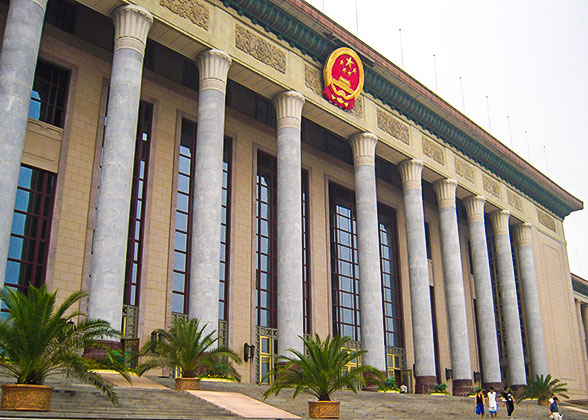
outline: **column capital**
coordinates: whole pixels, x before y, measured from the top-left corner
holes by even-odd
[[[277,123],[277,128],[283,128],[290,127],[300,129],[301,121],[301,115],[305,99],[302,94],[293,90],[278,93],[273,97],[272,101],[276,111]]]
[[[484,221],[484,210],[486,199],[484,196],[477,195],[479,196],[470,196],[463,200],[463,203],[466,209],[467,215],[470,222],[475,222]]]
[[[433,186],[436,193],[438,202],[439,208],[450,207],[455,207],[456,190],[458,184],[455,179],[443,179],[434,183]]]
[[[209,49],[198,54],[195,61],[200,73],[200,83],[199,90],[214,89],[225,93],[226,89],[227,77],[229,68],[232,63],[231,57],[224,51],[217,49]]]
[[[153,23],[153,17],[149,11],[140,6],[129,4],[115,9],[112,15],[115,28],[115,36],[114,51],[124,48],[132,49],[143,55],[145,50],[146,41],[148,33]]]
[[[510,212],[506,210],[498,210],[490,213],[490,218],[494,228],[494,233],[497,235],[509,235],[509,224]]]
[[[422,170],[424,165],[422,161],[417,159],[411,159],[400,162],[398,166],[402,179],[403,189],[406,190],[414,189],[421,190],[421,180]]]
[[[373,166],[375,165],[375,149],[378,142],[378,138],[375,134],[368,132],[361,133],[356,133],[349,138],[352,147],[353,153],[354,166],[366,165]]]
[[[532,224],[524,222],[526,223],[520,223],[514,226],[514,233],[515,239],[519,246],[530,246],[531,244]]]

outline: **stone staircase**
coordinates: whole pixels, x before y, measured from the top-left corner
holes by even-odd
[[[152,378],[150,378],[169,388],[156,389],[119,387],[117,390],[120,406],[112,406],[109,401],[92,387],[80,384],[68,384],[61,382],[49,383],[55,387],[51,412],[45,413],[0,411],[0,419],[31,418],[58,419],[100,419],[121,420],[125,419],[174,420],[201,419],[232,420],[242,418],[228,411],[183,392],[173,390],[173,381],[167,378]],[[475,419],[474,404],[472,398],[402,394],[388,394],[364,392],[357,394],[347,391],[336,393],[334,398],[341,401],[341,420],[420,419]],[[308,411],[306,400],[313,399],[305,394],[292,399],[292,391],[283,391],[278,395],[269,398],[264,402],[307,419]],[[263,401],[263,393],[266,387],[257,385],[208,382],[202,382],[202,389],[212,391],[238,392]],[[535,402],[528,401],[518,405],[514,414],[514,419],[541,419],[547,417],[547,407],[539,407]],[[563,406],[566,420],[587,419],[586,414],[572,411]],[[498,418],[506,418],[506,413],[503,407],[499,407]]]

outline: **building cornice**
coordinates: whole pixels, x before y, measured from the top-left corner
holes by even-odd
[[[542,205],[562,219],[572,212],[583,208],[583,203],[560,187],[430,90],[313,7],[301,0],[283,0],[274,2],[270,0],[224,0],[223,3],[275,35],[317,62],[324,63],[330,53],[337,47],[348,45],[360,54],[366,63],[364,91],[398,111],[417,124],[434,134],[481,166],[487,169]]]

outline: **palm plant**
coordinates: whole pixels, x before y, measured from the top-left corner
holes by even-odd
[[[146,359],[138,367],[139,376],[147,371],[156,368],[168,368],[172,370],[179,368],[183,378],[194,378],[200,375],[204,375],[209,370],[218,369],[221,364],[223,369],[229,376],[240,381],[240,376],[229,362],[231,361],[240,364],[241,360],[233,351],[225,347],[215,347],[218,338],[214,337],[215,332],[204,334],[205,326],[200,326],[199,320],[195,319],[186,320],[182,318],[178,318],[173,321],[169,331],[158,329],[154,331],[158,339],[147,342],[136,356]]]
[[[277,366],[271,370],[266,376],[275,376],[275,380],[264,394],[265,398],[273,394],[277,394],[284,388],[295,388],[293,399],[302,392],[307,392],[313,395],[320,401],[331,401],[331,396],[335,391],[347,388],[356,393],[359,386],[366,384],[365,375],[372,375],[383,381],[383,376],[380,371],[370,366],[364,365],[352,370],[347,369],[348,364],[355,361],[368,351],[363,350],[351,351],[345,346],[349,346],[350,337],[328,336],[322,341],[318,335],[314,337],[302,338],[306,354],[293,349],[287,350],[292,353],[293,357],[279,356]]]
[[[74,292],[56,309],[56,292],[49,293],[45,286],[38,288],[30,285],[26,294],[12,289],[5,289],[1,297],[9,312],[7,318],[0,320],[0,350],[3,356],[0,360],[0,371],[16,379],[16,384],[25,384],[42,385],[47,377],[54,374],[64,374],[95,386],[115,405],[118,401],[112,385],[93,370],[100,366],[94,361],[83,357],[82,353],[85,348],[102,347],[96,340],[106,336],[111,337],[117,336],[118,332],[112,329],[107,321],[101,320],[86,319],[84,314],[71,308],[87,294],[82,291]],[[123,372],[123,376],[130,381],[129,377]]]
[[[558,395],[565,398],[569,398],[565,393],[568,391],[566,387],[567,383],[562,383],[558,378],[552,378],[551,374],[545,375],[537,375],[535,379],[528,380],[528,383],[523,392],[517,399],[518,402],[525,399],[537,399],[539,404],[546,401],[554,394]]]

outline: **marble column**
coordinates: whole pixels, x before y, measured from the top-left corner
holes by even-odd
[[[445,290],[446,294],[451,350],[453,381],[453,395],[468,395],[472,390],[472,370],[469,347],[469,340],[462,265],[456,205],[456,194],[457,182],[453,179],[444,179],[435,183],[434,187],[437,197],[440,219],[441,244]]]
[[[535,268],[535,264],[531,239],[532,231],[531,223],[523,223],[515,226],[514,232],[518,254],[518,259],[520,270],[520,274],[527,330],[528,346],[531,362],[531,374],[533,379],[536,375],[547,375],[548,371],[546,359],[546,354],[540,303]]]
[[[584,323],[582,313],[584,308],[584,313],[588,307],[584,302],[584,304],[579,300],[575,299],[578,323],[580,342],[581,351],[585,372],[585,379],[588,379],[588,355],[586,327]]]
[[[107,113],[107,123],[104,137],[101,174],[99,184],[89,290],[88,317],[107,320],[113,328],[120,329],[121,327],[129,217],[138,116],[143,67],[143,62],[146,39],[153,21],[152,15],[144,8],[134,5],[125,5],[114,10],[113,17],[115,28],[114,50]]]
[[[481,369],[483,374],[482,383],[483,387],[487,389],[492,386],[496,389],[500,389],[502,380],[501,375],[497,335],[492,288],[492,284],[487,243],[484,213],[485,198],[481,196],[472,196],[465,199],[463,203],[467,211],[471,254],[473,266],[477,316],[477,322],[478,344],[480,348],[481,360]]]
[[[288,91],[277,94],[272,100],[276,110],[277,122],[277,304],[278,350],[280,355],[287,355],[290,348],[303,352],[304,348],[303,343],[299,336],[303,336],[304,330],[303,296],[302,223],[301,160],[301,116],[305,96],[295,91]]]
[[[386,371],[386,358],[384,334],[382,296],[382,284],[380,264],[380,248],[375,169],[375,150],[378,140],[375,134],[369,133],[359,133],[352,136],[350,140],[353,151],[355,182],[355,192],[359,266],[360,278],[360,302],[361,324],[362,348],[367,351],[363,358],[364,363],[372,366],[382,371]]]
[[[0,138],[0,291],[4,284],[14,208],[27,123],[29,105],[34,78],[47,0],[12,0],[8,10],[0,59]]]
[[[410,292],[412,317],[412,324],[415,358],[415,393],[428,393],[433,390],[436,383],[436,373],[430,289],[427,254],[426,249],[425,226],[421,181],[423,165],[421,160],[412,159],[400,163],[399,168],[402,178],[408,253]]]
[[[499,280],[500,296],[508,361],[509,383],[514,389],[526,385],[526,376],[519,311],[511,244],[509,229],[509,223],[510,213],[505,210],[499,210],[489,214],[494,228],[494,238]]]
[[[192,204],[193,213],[191,243],[189,313],[190,318],[198,318],[205,329],[205,333],[217,333],[219,316],[219,293],[221,221],[222,217],[222,180],[226,87],[228,71],[232,61],[228,54],[221,50],[211,49],[201,52],[195,60],[199,69],[200,77],[198,103],[198,115],[193,198]]]

